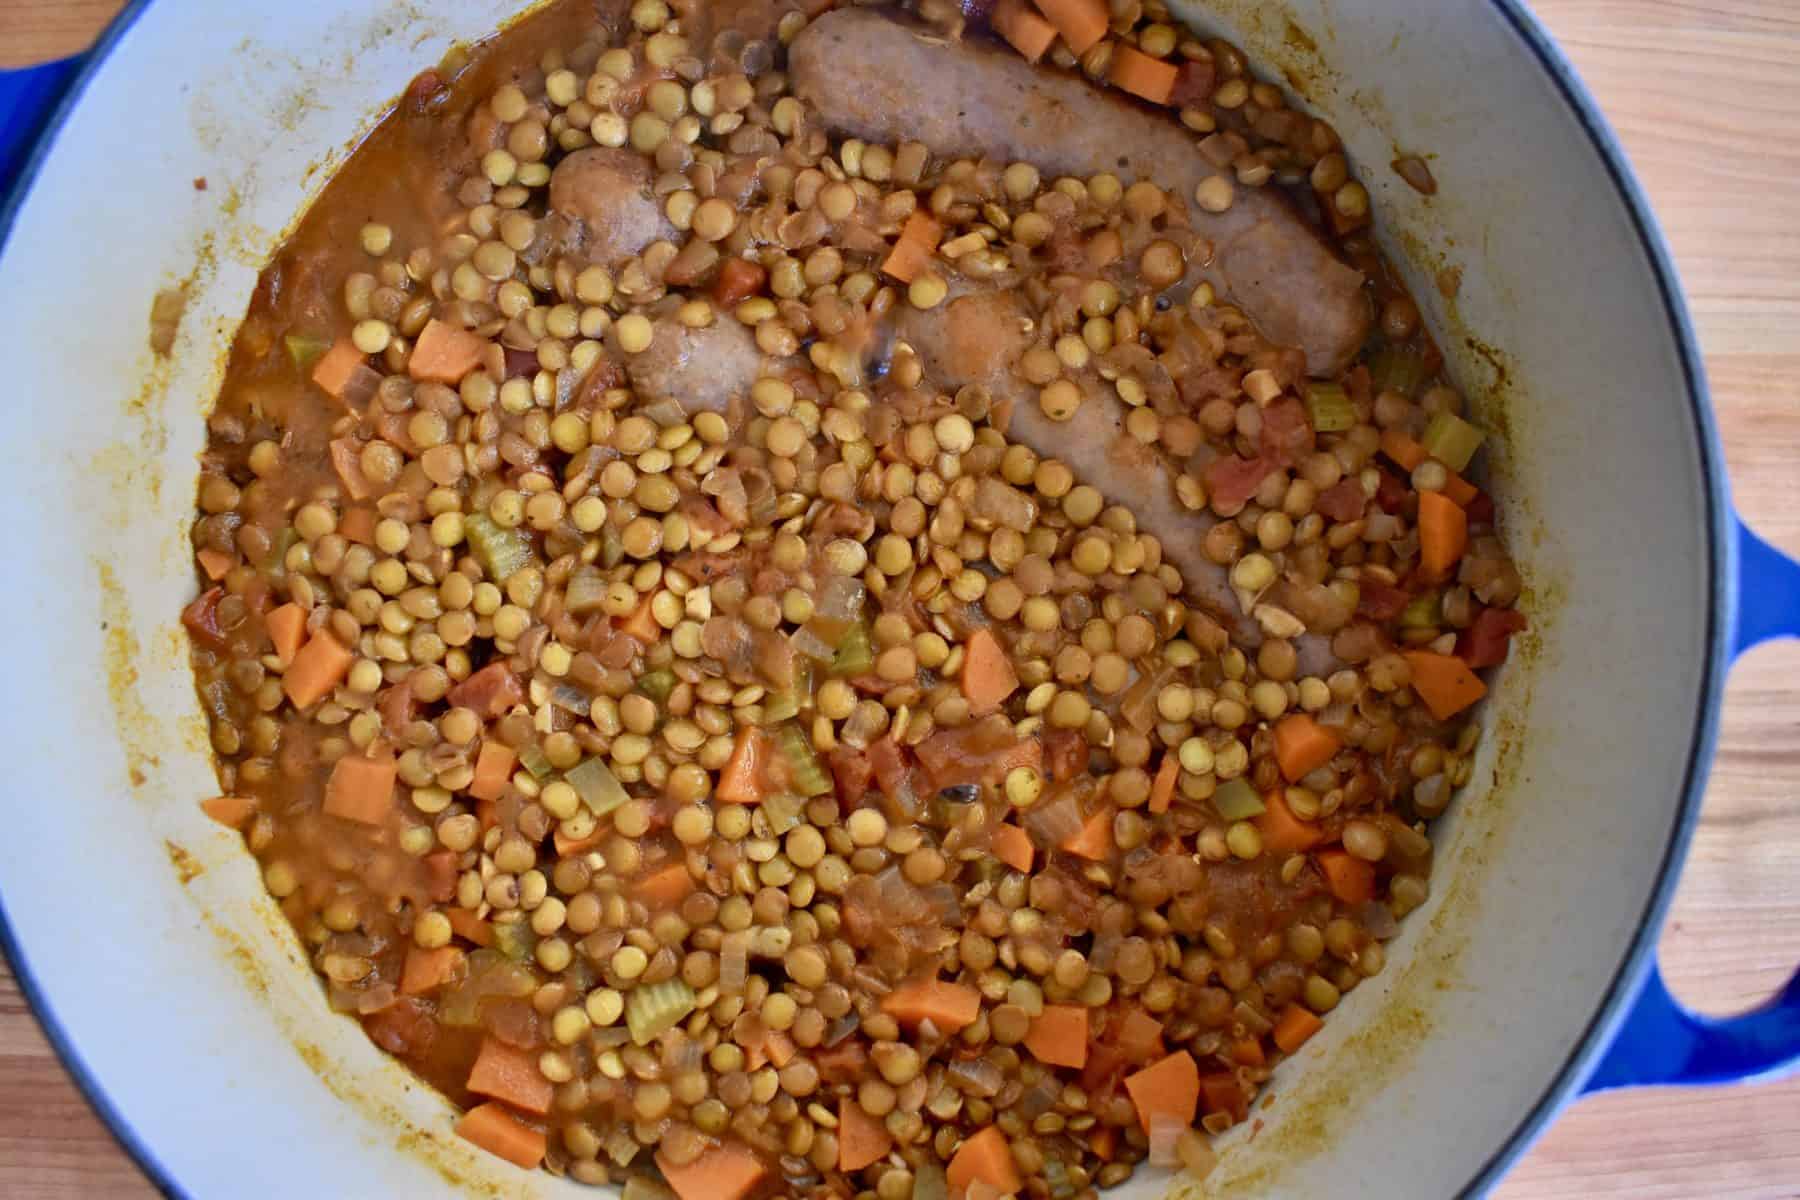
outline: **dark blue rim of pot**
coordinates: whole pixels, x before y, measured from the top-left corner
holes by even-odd
[[[1671,997],[1655,964],[1656,943],[1698,816],[1716,740],[1718,710],[1728,666],[1742,651],[1769,638],[1800,635],[1800,566],[1749,531],[1733,512],[1697,341],[1666,244],[1621,146],[1568,60],[1519,0],[1489,0],[1562,97],[1609,174],[1654,275],[1681,365],[1703,471],[1708,542],[1707,662],[1682,785],[1682,802],[1659,868],[1659,879],[1598,1010],[1552,1083],[1460,1193],[1478,1196],[1493,1186],[1567,1104],[1585,1092],[1630,1086],[1735,1082],[1775,1075],[1800,1061],[1800,973],[1764,1009],[1720,1021],[1690,1013]],[[4,248],[19,208],[83,91],[151,2],[131,0],[86,55],[21,71],[0,73],[0,251]],[[53,1011],[5,914],[4,896],[0,896],[0,943],[41,1026],[87,1098],[117,1139],[165,1196],[189,1195],[110,1099]]]

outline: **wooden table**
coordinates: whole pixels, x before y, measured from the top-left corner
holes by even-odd
[[[1670,239],[1698,322],[1738,502],[1762,534],[1800,554],[1800,506],[1792,498],[1800,473],[1800,236],[1792,232],[1800,197],[1800,14],[1788,0],[1535,0],[1535,7],[1576,62],[1627,145]],[[1718,759],[1698,835],[1661,948],[1674,990],[1698,1007],[1721,1013],[1751,1006],[1781,985],[1800,956],[1800,643],[1763,648],[1732,676]],[[1800,1079],[1758,1088],[1626,1094],[1587,1100],[1566,1114],[1499,1189],[1503,1200],[1674,1200],[1800,1197]],[[18,1200],[148,1196],[151,1189],[87,1107],[50,1051],[4,967],[0,965],[0,1194]],[[0,0],[0,66],[41,60],[80,49],[117,7],[117,0]]]

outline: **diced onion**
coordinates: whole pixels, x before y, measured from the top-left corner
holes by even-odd
[[[1149,1161],[1154,1166],[1169,1168],[1179,1166],[1181,1161],[1177,1152],[1177,1143],[1187,1124],[1178,1117],[1167,1113],[1157,1112],[1152,1114],[1149,1129]]]

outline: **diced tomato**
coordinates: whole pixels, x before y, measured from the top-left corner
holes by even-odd
[[[873,776],[873,767],[869,754],[841,746],[831,751],[828,760],[834,779],[841,808],[847,812],[859,806],[868,790]]]
[[[891,738],[882,738],[869,747],[867,757],[873,777],[883,794],[891,798],[901,793],[908,785],[908,770],[905,754]]]
[[[1359,365],[1344,377],[1343,382],[1346,392],[1353,405],[1365,407],[1371,403],[1373,395],[1372,376],[1367,365]]]
[[[1255,494],[1262,481],[1275,468],[1273,464],[1260,457],[1247,460],[1233,454],[1216,459],[1204,469],[1202,476],[1208,495],[1220,510],[1240,508]]]
[[[1262,411],[1262,428],[1260,440],[1261,457],[1277,466],[1285,468],[1293,466],[1305,452],[1310,452],[1314,444],[1314,434],[1308,420],[1305,408],[1297,398],[1287,396],[1273,403]]]
[[[407,1058],[418,1058],[428,1053],[437,1036],[438,1027],[425,1004],[416,999],[403,997],[395,1003],[365,1017],[363,1022],[370,1039],[390,1053]]]
[[[198,597],[183,610],[181,619],[183,624],[197,640],[214,649],[220,649],[225,645],[226,637],[218,622],[218,606],[223,594],[223,587],[215,586]]]
[[[1477,491],[1474,498],[1464,507],[1471,525],[1492,525],[1495,519],[1495,508],[1493,498],[1484,491]]]
[[[1052,779],[1059,782],[1065,781],[1087,773],[1089,750],[1085,735],[1081,731],[1066,729],[1055,729],[1044,735],[1046,765]]]
[[[525,702],[524,690],[518,678],[504,662],[494,662],[474,673],[449,691],[448,700],[454,706],[470,708],[484,718],[490,719],[501,715],[514,705]]]
[[[1367,498],[1360,481],[1354,477],[1344,479],[1319,495],[1314,502],[1315,509],[1325,516],[1336,522],[1351,522],[1361,518],[1366,508]]]
[[[1179,69],[1168,102],[1171,108],[1207,108],[1214,89],[1216,78],[1216,67],[1211,58],[1185,61]]]
[[[1458,637],[1456,652],[1473,670],[1496,666],[1506,660],[1512,635],[1527,628],[1527,622],[1524,616],[1514,609],[1487,608],[1480,612],[1467,630]]]
[[[1406,484],[1385,470],[1381,470],[1379,485],[1375,499],[1378,506],[1384,511],[1391,513],[1399,513],[1404,507],[1407,494]]]
[[[1397,617],[1411,600],[1410,594],[1401,589],[1373,579],[1365,578],[1359,582],[1359,594],[1357,614],[1379,622],[1384,622]]]
[[[761,290],[767,278],[767,271],[762,266],[741,258],[730,258],[723,263],[713,293],[714,301],[725,308],[733,307]]]
[[[403,682],[391,686],[381,693],[377,706],[384,727],[389,734],[397,735],[417,719],[417,701],[408,684]]]

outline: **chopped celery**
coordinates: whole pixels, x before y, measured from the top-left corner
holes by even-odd
[[[796,791],[803,796],[811,797],[830,793],[833,788],[832,780],[820,762],[808,737],[797,725],[789,723],[780,727],[777,732],[777,741],[789,767],[791,780]]]
[[[1264,813],[1266,808],[1264,801],[1251,784],[1240,777],[1220,785],[1213,795],[1212,800],[1215,808],[1223,819],[1230,821],[1246,820]]]
[[[330,343],[325,339],[307,334],[286,334],[283,340],[286,350],[296,370],[303,374],[307,373],[328,350]]]
[[[1401,627],[1410,629],[1435,628],[1442,624],[1441,605],[1441,593],[1432,590],[1412,598],[1400,614],[1399,623]]]
[[[565,594],[564,609],[572,615],[581,616],[603,609],[608,584],[602,573],[591,565],[584,564],[577,567],[570,577]]]
[[[1333,433],[1347,431],[1355,425],[1355,411],[1346,390],[1341,384],[1327,382],[1309,382],[1305,387],[1308,416],[1316,433]]]
[[[591,756],[569,770],[564,777],[566,782],[573,787],[589,810],[596,816],[604,816],[626,802],[629,797],[622,784],[600,758]]]
[[[761,814],[767,819],[771,835],[778,838],[801,823],[805,801],[803,797],[787,792],[778,792],[770,795],[764,799],[760,807]]]
[[[794,719],[805,708],[811,706],[813,662],[803,656],[796,659],[794,667],[794,676],[788,687],[778,692],[772,692],[765,699],[763,705],[763,722],[771,725]]]
[[[496,949],[514,962],[522,962],[531,959],[534,954],[537,938],[530,924],[524,920],[511,921],[493,921],[492,926]]]
[[[640,1046],[646,1045],[689,1015],[695,1008],[696,994],[693,988],[680,978],[673,978],[658,984],[637,988],[631,992],[627,1006],[626,1019],[633,1041]]]
[[[1423,354],[1416,349],[1397,345],[1389,345],[1376,352],[1369,362],[1373,387],[1376,393],[1389,390],[1401,393],[1408,398],[1413,398],[1426,376],[1426,367]]]
[[[666,702],[677,683],[675,675],[671,670],[665,668],[648,672],[639,678],[637,685],[639,691],[660,705]]]
[[[476,557],[492,580],[500,584],[531,561],[532,550],[529,538],[519,530],[502,528],[485,513],[475,513],[466,517],[464,523],[467,539]]]
[[[520,763],[526,768],[535,779],[543,780],[553,773],[553,768],[541,748],[533,742],[519,749],[518,755]]]
[[[859,620],[847,630],[838,644],[832,660],[831,673],[840,676],[853,676],[863,674],[873,668],[873,655],[868,626]]]
[[[1485,438],[1483,431],[1448,411],[1440,411],[1433,416],[1420,440],[1426,452],[1452,470],[1460,472],[1466,469]]]

